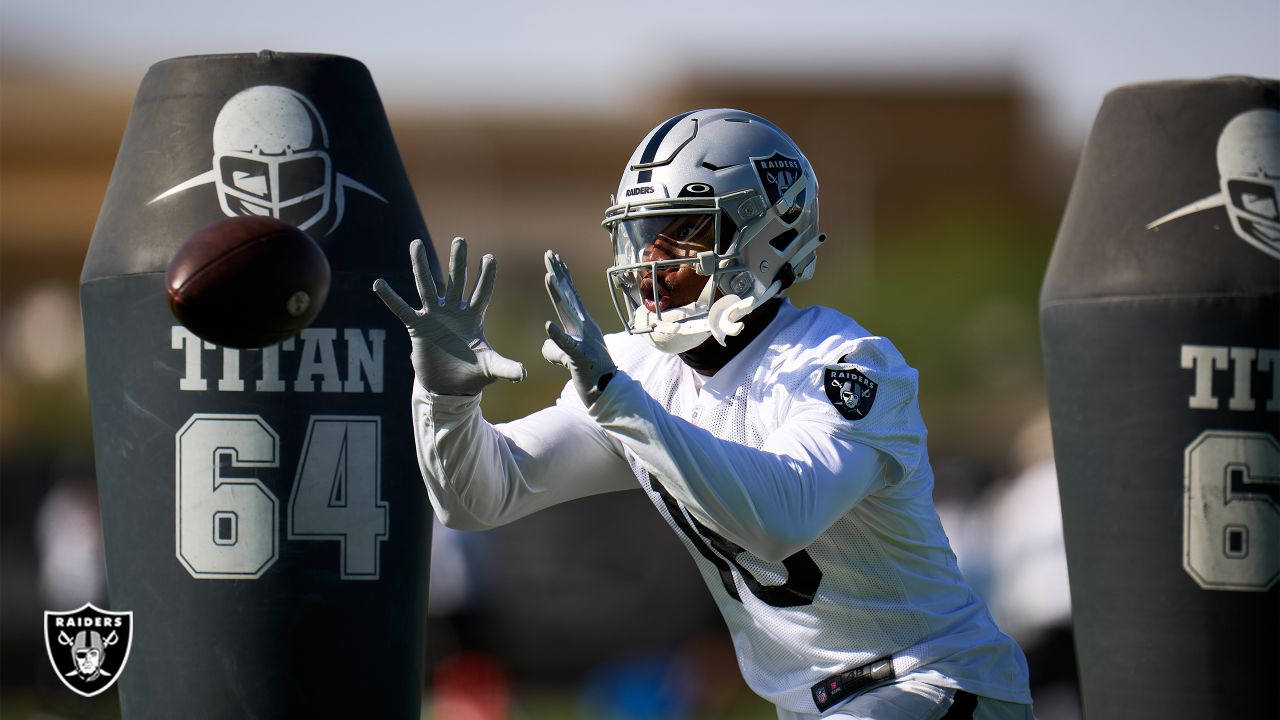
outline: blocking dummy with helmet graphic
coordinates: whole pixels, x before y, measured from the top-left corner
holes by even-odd
[[[124,718],[418,717],[423,675],[430,519],[426,497],[412,467],[390,460],[410,454],[414,443],[402,417],[413,374],[395,359],[408,353],[407,343],[366,291],[373,275],[403,275],[400,248],[413,237],[430,241],[372,80],[365,66],[347,57],[264,52],[256,54],[187,57],[156,63],[142,81],[84,266],[81,287],[93,428],[111,606],[135,617],[129,669],[118,682]],[[327,301],[312,323],[296,336],[266,347],[224,348],[203,340],[171,315],[165,289],[166,266],[186,237],[216,221],[241,215],[274,219],[302,229],[322,248],[332,272]],[[325,683],[297,670],[324,658]]]
[[[1139,84],[1114,90],[1103,101],[1079,167],[1042,289],[1040,313],[1085,715],[1092,718],[1165,717],[1276,717],[1280,712],[1280,644],[1280,375],[1280,81],[1242,77]]]

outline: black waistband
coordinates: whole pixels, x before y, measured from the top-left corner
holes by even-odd
[[[814,702],[819,712],[825,711],[860,690],[878,682],[895,677],[891,655],[873,661],[858,667],[835,674],[812,686],[811,690]]]

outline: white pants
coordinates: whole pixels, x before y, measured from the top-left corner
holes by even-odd
[[[919,681],[905,680],[870,689],[832,710],[826,715],[797,713],[778,709],[778,720],[913,720],[1009,720],[1034,720],[1031,706],[1003,701],[979,696],[972,713],[964,712],[965,702],[953,708],[959,715],[948,716],[956,702],[956,690],[934,686]]]

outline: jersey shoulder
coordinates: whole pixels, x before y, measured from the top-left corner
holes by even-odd
[[[924,451],[925,428],[918,405],[918,375],[888,338],[873,335],[851,318],[831,308],[813,307],[784,315],[786,323],[775,333],[760,379],[763,392],[770,394],[777,424],[801,418],[826,424],[837,435],[876,447],[896,458],[906,475],[918,465]]]
[[[834,309],[820,306],[802,309],[792,309],[778,318],[784,322],[772,338],[767,364],[776,372],[792,373],[817,370],[828,365],[849,364],[884,375],[910,375],[914,380],[915,370],[909,366],[894,344],[887,338],[872,334],[853,319]]]

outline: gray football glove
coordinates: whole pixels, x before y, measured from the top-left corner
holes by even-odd
[[[469,302],[462,299],[467,273],[466,241],[458,236],[452,244],[448,278],[443,299],[438,295],[423,242],[416,239],[410,245],[411,261],[422,309],[414,310],[382,278],[374,281],[373,290],[396,316],[406,325],[412,344],[411,360],[418,382],[432,393],[450,395],[475,395],[495,380],[521,381],[526,375],[522,364],[504,357],[491,349],[483,333],[483,321],[492,292],[496,270],[495,257],[487,254],[482,258],[479,277]]]
[[[589,406],[597,400],[616,370],[598,325],[585,311],[573,283],[566,265],[557,253],[548,250],[545,256],[546,275],[545,283],[560,324],[549,321],[545,325],[549,339],[543,343],[542,354],[547,361],[569,368],[576,389],[585,404]]]

